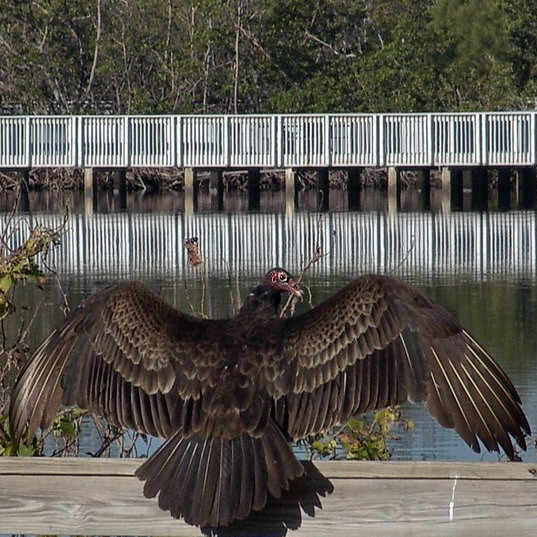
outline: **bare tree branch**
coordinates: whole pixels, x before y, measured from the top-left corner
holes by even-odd
[[[97,0],[97,11],[96,30],[95,45],[92,65],[85,93],[86,98],[88,98],[95,75],[96,68],[98,59],[101,31],[101,0]]]

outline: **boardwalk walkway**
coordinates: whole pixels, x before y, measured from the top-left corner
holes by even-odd
[[[359,167],[508,166],[515,167],[536,165],[536,111],[516,112],[378,114],[313,114],[160,116],[0,116],[0,168],[67,167],[102,168],[152,167],[221,168],[288,168]]]
[[[296,187],[296,170],[316,170],[320,209],[329,208],[329,170],[346,170],[350,208],[355,207],[361,186],[361,169],[366,168],[386,168],[389,196],[397,200],[400,171],[404,169],[420,169],[425,199],[430,195],[430,173],[432,168],[442,168],[442,192],[457,206],[463,191],[464,173],[468,174],[477,207],[486,202],[487,176],[489,169],[496,169],[498,190],[503,199],[508,197],[514,170],[517,189],[526,197],[534,197],[537,189],[537,152],[536,111],[514,112],[383,114],[344,114],[153,116],[0,116],[0,171],[16,171],[26,177],[32,168],[84,168],[84,183],[86,198],[93,199],[95,192],[95,174],[102,169],[116,173],[115,183],[122,207],[126,206],[125,170],[133,168],[182,168],[186,209],[195,206],[197,174],[200,170],[211,171],[210,188],[215,194],[215,207],[222,207],[223,188],[222,171],[227,170],[248,170],[249,208],[259,209],[260,170],[285,169],[285,187],[289,207],[293,206]]]

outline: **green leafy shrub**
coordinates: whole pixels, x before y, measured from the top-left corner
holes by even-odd
[[[28,281],[36,282],[40,286],[45,282],[45,275],[36,261],[38,254],[45,255],[51,245],[58,241],[65,226],[65,222],[58,228],[50,228],[39,226],[30,231],[28,237],[21,246],[11,251],[7,250],[8,238],[14,222],[13,218],[9,218],[4,228],[2,235],[0,255],[0,321],[2,325],[7,317],[16,311],[15,289],[18,283]],[[15,342],[7,344],[5,335],[0,350],[0,456],[32,456],[42,453],[45,438],[33,439],[28,443],[18,442],[13,439],[9,427],[9,421],[7,415],[7,395],[27,354],[27,348],[24,338],[25,330],[20,330]],[[63,433],[69,433],[69,426],[64,423],[63,428]],[[5,333],[3,325],[1,333]]]
[[[375,412],[371,417],[364,415],[351,418],[345,425],[335,430],[306,439],[305,444],[306,449],[312,459],[320,458],[358,460],[388,460],[391,456],[387,446],[387,440],[396,438],[394,428],[406,430],[413,428],[413,423],[409,420],[401,420],[400,413],[396,408],[390,407]]]

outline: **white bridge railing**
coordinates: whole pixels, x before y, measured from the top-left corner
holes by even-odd
[[[123,168],[128,167],[191,167],[214,168],[267,167],[302,167],[306,168],[368,166],[528,166],[536,164],[536,112],[485,112],[479,113],[429,114],[224,115],[171,116],[0,116],[0,168],[77,167]]]

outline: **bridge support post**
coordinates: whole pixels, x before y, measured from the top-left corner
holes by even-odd
[[[126,173],[126,169],[118,169],[113,172],[113,191],[115,196],[117,196],[117,200],[116,207],[118,211],[125,211],[127,208],[127,196]]]
[[[488,206],[488,177],[486,169],[482,167],[472,168],[470,172],[471,176],[471,204],[472,210],[486,210]]]
[[[443,167],[441,174],[441,212],[450,212],[451,208],[451,188],[452,170],[447,167]]]
[[[507,210],[510,208],[511,200],[511,169],[503,167],[498,169],[498,208],[502,210]]]
[[[421,170],[421,187],[420,191],[421,195],[421,199],[423,210],[430,210],[431,206],[431,187],[430,168],[425,168]]]
[[[197,171],[193,168],[189,167],[184,169],[184,208],[185,214],[193,214],[197,207]]]
[[[451,210],[463,210],[463,191],[464,187],[462,170],[452,169],[451,172],[451,191],[450,195],[451,201]]]
[[[464,211],[466,202],[464,193],[468,191],[471,193],[472,181],[472,176],[471,169],[467,168],[461,171],[462,181],[462,190],[461,207]],[[470,200],[471,202],[471,197]]]
[[[387,176],[387,194],[388,212],[393,213],[397,211],[400,207],[400,170],[395,167],[388,167]]]
[[[327,211],[329,208],[329,173],[328,168],[321,168],[317,170],[317,206],[320,211]]]
[[[29,189],[29,177],[30,169],[25,169],[16,173],[19,179],[19,195],[18,208],[17,208],[19,212],[30,212]]]
[[[84,193],[84,213],[91,216],[96,208],[97,195],[97,191],[95,177],[95,172],[94,168],[89,168],[87,167],[83,169]]]
[[[535,203],[537,190],[537,177],[535,168],[523,168],[518,171],[518,187],[519,207],[522,209],[532,209],[535,207]]]
[[[347,172],[347,183],[348,205],[348,210],[359,210],[361,206],[361,193],[362,187],[361,176],[362,168],[350,168]]]
[[[248,210],[259,210],[260,206],[260,170],[256,168],[248,169]]]
[[[216,170],[211,170],[209,180],[209,189],[211,209],[218,211],[223,211],[223,174],[221,169]]]
[[[296,176],[295,171],[291,168],[285,168],[285,206],[286,214],[290,215],[294,213],[298,205],[298,201],[296,185]]]

